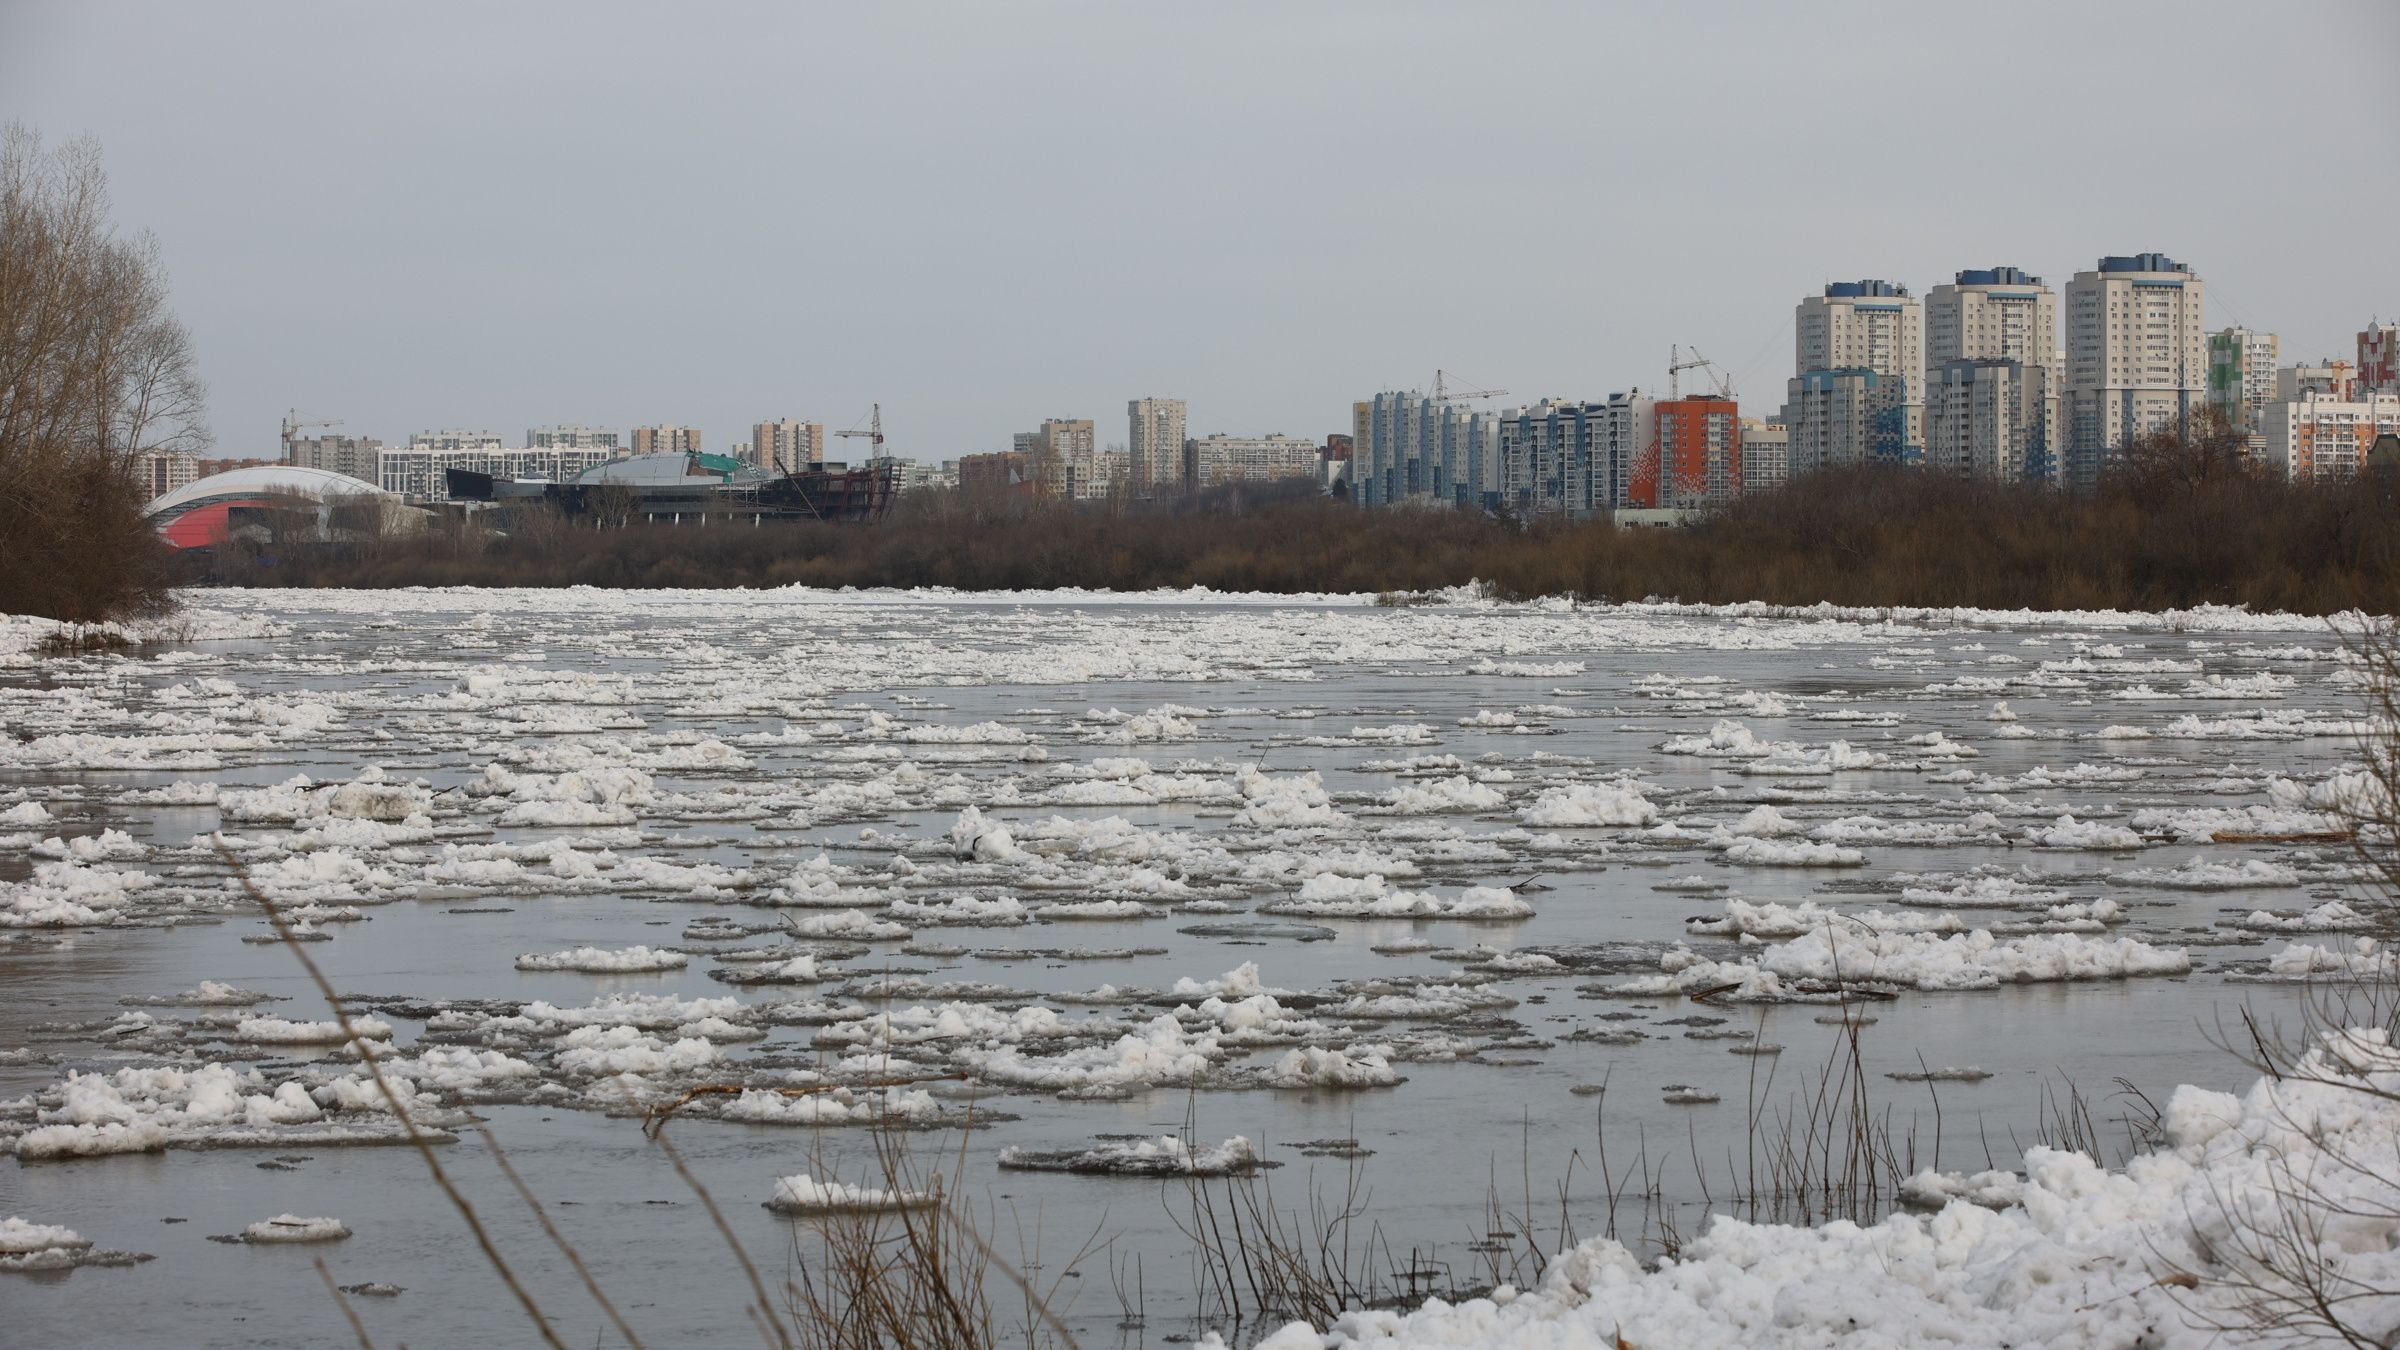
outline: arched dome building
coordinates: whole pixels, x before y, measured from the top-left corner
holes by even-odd
[[[332,508],[354,498],[371,498],[388,507],[399,505],[399,498],[366,481],[325,470],[288,465],[269,465],[241,469],[200,479],[152,500],[144,509],[155,530],[171,546],[179,549],[208,546],[226,539],[233,524],[232,513],[241,509],[292,509],[306,503],[315,506],[321,529],[330,530]]]

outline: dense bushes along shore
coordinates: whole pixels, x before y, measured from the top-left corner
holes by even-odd
[[[1422,590],[1480,580],[1505,597],[1674,598],[1692,602],[2156,609],[2213,602],[2310,613],[2400,610],[2400,494],[2388,473],[2337,487],[2295,487],[2222,468],[2174,448],[2142,458],[2091,496],[1877,469],[1827,471],[1734,504],[1690,529],[1615,529],[1604,523],[1518,522],[1468,512],[1366,511],[1311,495],[1229,491],[1167,509],[1031,509],[921,493],[877,526],[804,524],[707,530],[662,526],[596,531],[535,519],[508,537],[449,532],[321,551],[282,549],[272,565],[236,555],[219,561],[220,579],[234,584],[336,586],[896,587],[1141,589],[1194,586],[1265,592]]]

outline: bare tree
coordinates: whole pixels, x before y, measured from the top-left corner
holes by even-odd
[[[152,237],[118,235],[110,221],[107,188],[96,143],[82,138],[48,150],[33,130],[15,123],[0,131],[0,609],[80,621],[104,619],[163,607],[169,601],[157,544],[141,515],[143,496],[132,470],[141,453],[199,450],[209,442],[204,419],[205,388],[194,371],[189,334],[168,310],[164,272]]]

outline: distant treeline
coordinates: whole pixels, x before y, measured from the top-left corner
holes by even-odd
[[[217,561],[218,580],[231,584],[350,587],[449,586],[753,587],[1186,588],[1274,592],[1413,592],[1481,580],[1502,597],[1673,598],[1689,602],[2158,609],[2212,602],[2307,613],[2400,611],[2400,491],[2387,471],[2342,486],[2294,486],[2247,472],[2206,448],[2166,441],[2149,447],[2090,496],[1872,467],[1825,471],[1735,502],[1689,528],[1617,529],[1602,521],[1517,520],[1470,511],[1366,510],[1313,494],[1227,489],[1162,508],[1037,506],[969,500],[948,492],[914,494],[878,525],[646,526],[600,530],[560,517],[525,519],[506,537],[456,528],[359,544],[278,550],[272,562],[241,550]]]

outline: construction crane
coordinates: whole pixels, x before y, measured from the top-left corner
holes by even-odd
[[[1670,382],[1670,401],[1680,399],[1680,372],[1689,369],[1706,369],[1720,397],[1730,400],[1735,396],[1730,381],[1716,371],[1711,361],[1694,348],[1692,360],[1681,359],[1679,346],[1671,345],[1668,371]]]
[[[292,462],[298,432],[309,427],[332,427],[344,425],[341,419],[322,420],[300,420],[296,409],[290,409],[281,425],[282,458],[285,463]]]
[[[1510,391],[1497,389],[1447,392],[1445,372],[1438,369],[1434,383],[1433,397],[1436,402],[1451,400],[1462,400],[1506,396]]]
[[[873,404],[870,430],[838,430],[833,434],[839,437],[869,437],[871,445],[871,460],[879,460],[885,457],[883,449],[885,439],[880,422],[880,404]]]

